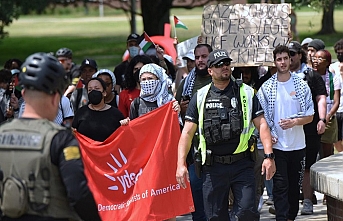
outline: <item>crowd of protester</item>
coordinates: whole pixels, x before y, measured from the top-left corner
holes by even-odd
[[[95,59],[85,58],[79,66],[74,63],[72,49],[63,48],[56,50],[55,57],[62,66],[68,79],[68,85],[63,92],[59,101],[57,114],[53,121],[58,124],[74,130],[96,141],[103,141],[121,126],[169,102],[173,102],[172,108],[179,113],[179,121],[182,132],[179,145],[179,156],[176,176],[179,183],[184,187],[184,179],[189,176],[195,209],[192,214],[193,220],[222,220],[228,216],[232,220],[258,220],[263,203],[269,205],[269,211],[276,215],[276,220],[295,220],[299,209],[299,200],[303,200],[302,215],[313,215],[313,207],[317,200],[309,180],[309,169],[317,160],[334,154],[334,148],[339,152],[343,150],[342,140],[343,110],[342,89],[343,59],[343,39],[339,40],[334,47],[338,62],[332,63],[332,56],[321,39],[306,38],[302,42],[292,41],[284,46],[277,46],[273,53],[275,66],[265,67],[232,67],[231,60],[226,50],[213,50],[211,46],[200,42],[196,47],[183,56],[187,65],[182,68],[178,62],[171,61],[159,45],[153,46],[154,53],[143,54],[138,43],[139,35],[132,33],[127,38],[128,59],[117,65],[113,71],[99,67]],[[8,122],[17,118],[23,118],[32,107],[24,98],[21,86],[18,82],[22,73],[22,62],[14,58],[7,61],[0,73],[0,123]],[[235,118],[234,112],[240,104],[241,95],[244,86],[249,85],[244,93],[251,93],[251,113],[249,125],[236,133],[230,121]],[[244,129],[249,130],[249,136],[255,134],[257,149],[256,159],[252,160],[247,158],[248,149],[240,149]],[[206,107],[216,103],[227,105],[228,112],[221,116],[219,123],[214,119],[221,110],[217,104],[213,109]],[[201,175],[197,174],[195,157],[200,151],[204,161]],[[262,198],[265,186],[268,194],[267,201]],[[201,102],[206,103],[205,111],[201,111]],[[250,178],[244,182],[239,179],[243,176]],[[225,128],[230,131],[230,135],[224,134]],[[257,130],[250,130],[255,124]],[[213,162],[207,163],[209,156]],[[220,136],[214,131],[221,131]],[[212,129],[220,125],[218,130]],[[323,203],[327,203],[324,195]],[[211,155],[206,156],[211,149]],[[264,171],[261,176],[261,166]]]

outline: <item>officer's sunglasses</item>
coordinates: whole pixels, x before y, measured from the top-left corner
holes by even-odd
[[[299,53],[292,51],[290,51],[290,56],[292,57],[296,55],[297,54]]]
[[[218,68],[222,68],[225,64],[225,66],[230,66],[231,65],[231,61],[225,61],[223,62],[224,61],[220,62],[217,64],[213,64],[212,67]]]

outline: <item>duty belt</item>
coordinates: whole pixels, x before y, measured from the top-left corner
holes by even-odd
[[[215,162],[225,164],[231,164],[246,157],[250,155],[250,153],[247,149],[247,151],[240,153],[231,155],[221,156],[213,156],[214,163]]]

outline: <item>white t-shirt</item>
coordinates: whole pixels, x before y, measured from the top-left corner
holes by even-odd
[[[330,99],[330,87],[329,72],[327,71],[325,75],[322,75],[323,80],[324,80],[328,96],[326,97],[327,109],[327,113],[329,113],[333,105],[334,101],[334,98]],[[334,90],[340,90],[341,88],[341,81],[339,77],[341,75],[332,73],[333,77],[333,82]]]
[[[277,89],[277,93],[275,102],[274,117],[274,122],[275,122],[278,135],[278,142],[275,144],[273,144],[273,148],[278,149],[284,151],[292,151],[301,149],[305,148],[305,135],[303,130],[303,126],[298,126],[298,125],[284,131],[279,125],[280,119],[285,119],[292,115],[297,114],[301,111],[301,106],[296,96],[294,84],[292,77],[288,81],[284,82],[278,82]]]
[[[339,66],[340,62],[335,62],[330,65],[329,70],[336,75],[337,75],[340,80],[341,84],[341,88],[342,88],[343,88],[343,80],[340,72],[340,68]],[[340,97],[340,102],[337,112],[343,112],[343,90],[341,89]]]

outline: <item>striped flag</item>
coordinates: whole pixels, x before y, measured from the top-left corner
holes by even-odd
[[[139,44],[139,45],[141,49],[144,53],[149,49],[152,44],[154,44],[152,40],[150,38],[146,33],[145,31],[141,36],[141,40]]]
[[[188,30],[187,26],[182,22],[175,16],[174,15],[174,20],[175,28],[182,28]]]

